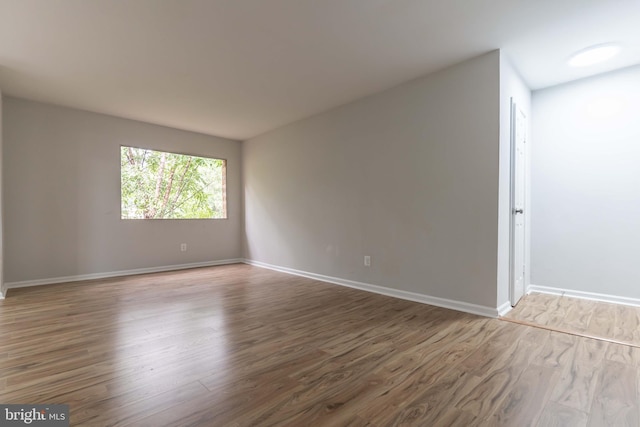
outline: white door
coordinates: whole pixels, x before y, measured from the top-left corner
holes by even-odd
[[[514,307],[525,293],[525,219],[526,211],[525,207],[526,147],[526,117],[512,100],[511,119],[512,140],[511,149],[512,156],[511,165],[511,286],[511,303]]]

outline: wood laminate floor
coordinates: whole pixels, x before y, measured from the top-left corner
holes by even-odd
[[[69,403],[72,426],[491,426],[639,426],[638,387],[640,380],[640,349],[491,319],[396,299],[244,265],[235,265],[15,290],[0,305],[0,403]]]
[[[563,332],[640,347],[640,307],[613,304],[563,296],[537,293],[532,293],[523,297],[519,303],[503,319],[511,320],[544,327]]]

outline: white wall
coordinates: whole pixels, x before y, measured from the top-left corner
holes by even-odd
[[[4,119],[5,237],[4,265],[6,282],[15,282],[211,261],[237,258],[241,257],[241,146],[239,142],[109,116],[5,97],[3,115]],[[120,148],[121,144],[192,154],[225,158],[228,162],[228,220],[120,220]],[[179,245],[182,241],[188,244],[188,252],[179,252]]]
[[[511,163],[511,99],[515,102],[520,110],[524,112],[527,118],[527,129],[530,130],[531,116],[531,92],[505,56],[501,52],[500,61],[500,139],[499,172],[498,250],[498,265],[497,302],[498,307],[510,302],[510,224],[511,214],[510,205],[511,175],[510,171]],[[530,238],[528,234],[529,228],[525,222],[526,233],[525,242],[525,259],[529,257],[528,243]],[[528,283],[528,275],[529,269],[526,269],[527,275],[524,282]]]
[[[498,174],[500,125],[499,55],[496,51],[439,72],[271,132],[243,143],[245,215],[245,256],[252,260],[288,268],[495,308],[497,299]],[[363,255],[372,256],[372,267],[363,267]]]
[[[532,274],[531,281],[534,285],[560,288],[583,292],[591,292],[636,299],[640,299],[640,272],[638,268],[640,233],[640,97],[640,66],[540,91],[533,94],[532,197]]]

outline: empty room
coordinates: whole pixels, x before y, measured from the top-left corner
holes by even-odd
[[[0,426],[640,426],[640,273],[638,269],[640,229],[640,3],[636,0],[382,0],[324,1],[301,0],[0,0]]]

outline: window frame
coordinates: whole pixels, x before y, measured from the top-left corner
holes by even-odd
[[[216,157],[179,151],[169,151],[165,149],[149,148],[149,147],[126,144],[119,144],[119,176],[120,180],[119,189],[119,208],[121,221],[132,221],[147,220],[152,221],[159,220],[182,221],[201,220],[199,221],[216,220],[229,220],[228,196],[227,192],[228,188],[228,158]],[[123,217],[123,209],[122,188],[123,184],[122,169],[122,147],[153,151],[162,153],[178,155],[208,159],[219,160],[223,161],[222,174],[222,196],[224,217],[216,218],[128,218]]]

